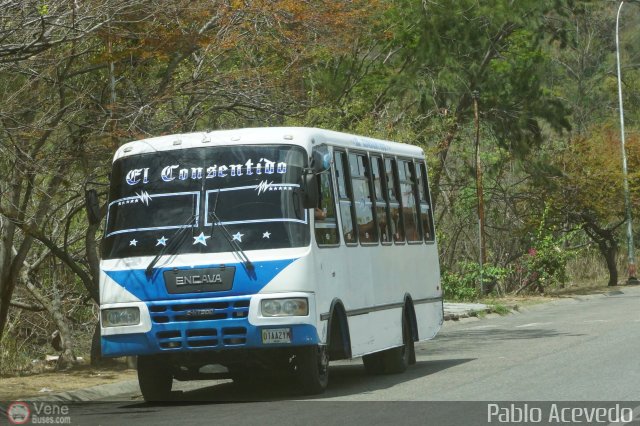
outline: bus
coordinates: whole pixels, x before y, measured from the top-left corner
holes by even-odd
[[[169,400],[173,381],[210,378],[212,365],[238,383],[274,376],[294,383],[302,394],[321,394],[327,387],[330,361],[361,357],[368,374],[400,373],[416,361],[414,343],[434,338],[443,323],[442,287],[424,151],[415,146],[314,128],[284,127],[241,129],[171,135],[132,141],[118,148],[113,160],[100,265],[100,313],[101,349],[104,357],[137,356],[138,381],[145,401]]]

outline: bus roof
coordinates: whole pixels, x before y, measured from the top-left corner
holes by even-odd
[[[295,127],[264,127],[262,128],[249,128],[180,134],[175,134],[150,138],[129,142],[121,146],[115,153],[114,161],[122,157],[143,153],[209,146],[217,146],[247,144],[289,144],[303,146],[309,153],[314,145],[326,144],[340,147],[412,157],[423,157],[423,150],[417,146],[317,128]]]

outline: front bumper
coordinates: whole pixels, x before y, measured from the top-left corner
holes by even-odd
[[[147,302],[150,330],[145,332],[104,333],[104,328],[101,340],[103,356],[108,357],[195,352],[202,351],[219,351],[237,349],[270,348],[313,345],[320,341],[316,327],[310,323],[312,316],[302,317],[277,318],[272,321],[255,318],[255,308],[264,294],[252,301],[250,297],[243,297],[219,299],[197,299],[173,301]],[[291,343],[275,343],[263,344],[262,339],[262,329],[274,329],[291,328]]]

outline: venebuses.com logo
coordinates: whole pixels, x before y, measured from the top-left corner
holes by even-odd
[[[69,414],[69,407],[63,404],[46,402],[33,402],[13,401],[7,407],[6,414],[9,424],[17,425],[32,424],[71,424],[71,417]]]
[[[30,408],[27,403],[18,401],[10,404],[7,409],[7,417],[9,421],[13,424],[20,425],[25,424],[29,421],[31,414]]]

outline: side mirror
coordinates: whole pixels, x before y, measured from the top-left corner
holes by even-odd
[[[316,174],[323,172],[330,169],[331,163],[331,156],[328,149],[326,145],[321,145],[314,148],[312,154],[311,163],[311,167]]]
[[[85,204],[87,215],[88,220],[91,225],[99,224],[101,220],[99,200],[97,192],[95,189],[85,190]]]
[[[318,207],[319,197],[319,192],[316,175],[311,171],[308,172],[305,172],[302,176],[301,190],[302,200],[302,204],[305,209]]]

